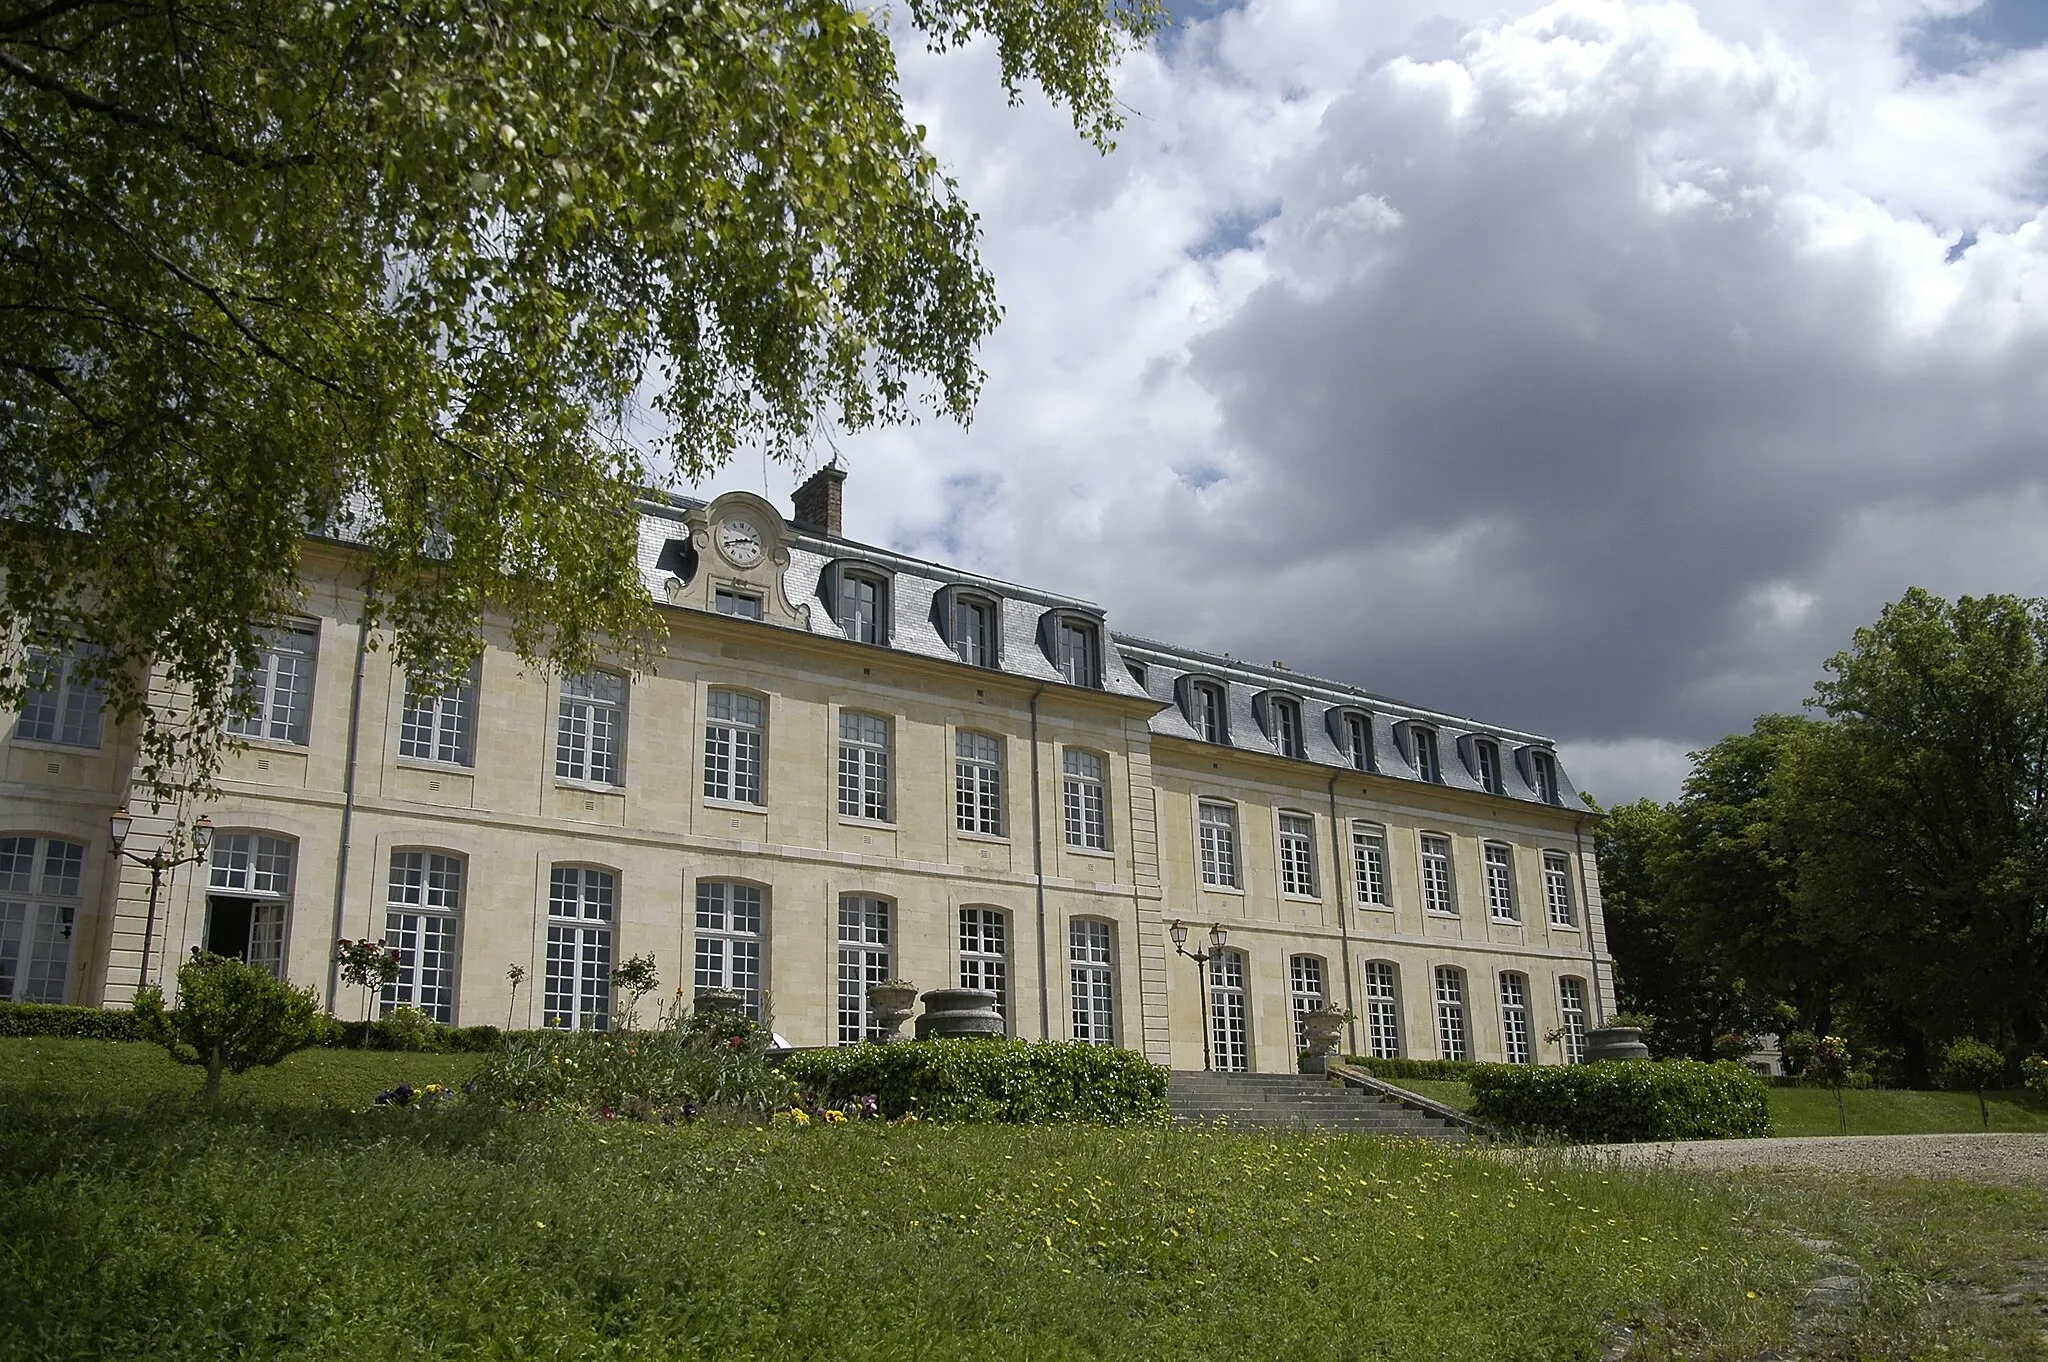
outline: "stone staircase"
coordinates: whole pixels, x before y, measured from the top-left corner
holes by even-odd
[[[1178,1122],[1226,1121],[1235,1128],[1313,1128],[1379,1136],[1461,1143],[1468,1137],[1465,1129],[1439,1116],[1378,1093],[1317,1078],[1294,1075],[1173,1071],[1169,1082],[1168,1104]]]

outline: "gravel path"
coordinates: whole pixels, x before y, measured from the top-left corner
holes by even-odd
[[[1701,1169],[1786,1168],[1861,1174],[1900,1175],[1957,1179],[2048,1190],[2048,1134],[1947,1134],[1740,1139],[1590,1146],[1585,1152],[1605,1161]]]

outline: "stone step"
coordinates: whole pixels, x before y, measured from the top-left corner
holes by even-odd
[[[1230,1125],[1262,1129],[1326,1129],[1367,1135],[1430,1139],[1450,1143],[1464,1142],[1465,1130],[1449,1122],[1373,1092],[1331,1083],[1320,1078],[1286,1074],[1244,1074],[1199,1071],[1173,1073],[1169,1084],[1168,1107],[1181,1122],[1195,1124],[1220,1120]]]

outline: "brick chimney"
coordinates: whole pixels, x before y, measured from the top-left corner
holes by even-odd
[[[847,476],[846,471],[835,464],[828,464],[817,469],[795,492],[793,498],[793,519],[800,526],[836,537],[842,534],[842,486]]]

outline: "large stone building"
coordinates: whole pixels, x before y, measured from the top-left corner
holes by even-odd
[[[1122,1044],[1175,1067],[1293,1069],[1298,1011],[1325,997],[1357,1013],[1350,1047],[1361,1053],[1551,1062],[1573,1058],[1613,1004],[1587,814],[1546,741],[1321,680],[1113,633],[1099,607],[858,545],[839,534],[840,473],[827,469],[800,489],[794,521],[751,494],[643,505],[643,576],[668,625],[667,654],[650,673],[557,677],[529,668],[497,637],[466,683],[440,696],[416,695],[362,623],[357,554],[344,542],[309,541],[303,616],[267,627],[257,715],[203,812],[217,829],[206,861],[171,872],[152,920],[148,870],[110,853],[108,817],[133,802],[132,851],[148,851],[171,827],[132,787],[133,737],[101,723],[95,698],[58,678],[11,726],[0,806],[0,998],[121,1004],[197,946],[253,960],[314,988],[344,1017],[372,1003],[338,981],[335,940],[380,935],[401,949],[406,971],[380,1003],[412,1002],[455,1024],[607,1025],[614,964],[650,952],[665,982],[738,988],[795,1045],[849,1042],[868,1030],[865,984],[886,977],[997,988],[1012,1034]],[[1175,954],[1173,922],[1213,958],[1204,967]]]

